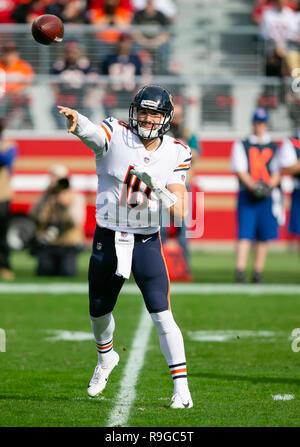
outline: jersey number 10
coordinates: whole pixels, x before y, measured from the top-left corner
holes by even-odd
[[[130,170],[134,168],[131,164],[128,168],[124,181],[121,195],[120,200],[120,205],[125,207],[127,203],[133,208],[137,206],[137,205],[142,206],[145,204],[148,205],[148,201],[152,192],[152,191],[147,185],[143,191],[140,190],[141,186],[144,185],[140,179],[135,175],[130,173]],[[138,200],[141,196],[143,200]]]

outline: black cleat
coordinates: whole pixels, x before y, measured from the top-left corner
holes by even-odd
[[[263,273],[254,271],[253,273],[252,282],[258,284],[262,283],[262,274]]]
[[[245,284],[246,282],[246,278],[245,271],[241,270],[236,270],[235,275],[235,281],[236,283]]]

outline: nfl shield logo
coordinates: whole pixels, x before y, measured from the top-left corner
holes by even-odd
[[[145,163],[149,163],[150,159],[151,158],[145,157],[144,156],[144,161]]]
[[[97,250],[101,250],[102,248],[102,243],[101,242],[97,242],[96,247]]]
[[[185,181],[185,174],[182,174],[181,176],[181,180],[184,181]]]

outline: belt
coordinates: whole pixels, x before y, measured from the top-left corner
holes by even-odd
[[[160,232],[155,232],[157,233],[147,234],[134,234],[135,240],[137,240],[144,239],[144,238],[157,235]],[[97,224],[96,223],[96,228],[100,230],[105,233],[110,234],[113,236],[115,235],[115,231],[105,227],[102,227]]]

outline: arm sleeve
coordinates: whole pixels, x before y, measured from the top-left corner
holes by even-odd
[[[248,170],[248,162],[247,158],[242,142],[238,140],[234,142],[231,155],[231,170],[234,172],[247,172]]]
[[[75,130],[73,134],[80,138],[81,141],[92,150],[95,154],[95,158],[100,159],[105,156],[109,149],[112,136],[113,128],[105,119],[99,126],[93,123],[86,117],[78,113],[78,122]]]
[[[279,151],[280,157],[279,155],[280,164],[281,168],[289,167],[292,166],[297,163],[297,156],[295,152],[295,150],[290,140],[286,139],[283,143]]]
[[[191,167],[192,155],[191,149],[187,146],[183,147],[180,147],[178,156],[177,163],[173,171],[169,176],[166,184],[167,186],[171,184],[180,184],[185,185],[186,178],[186,174],[187,172],[190,168]]]

